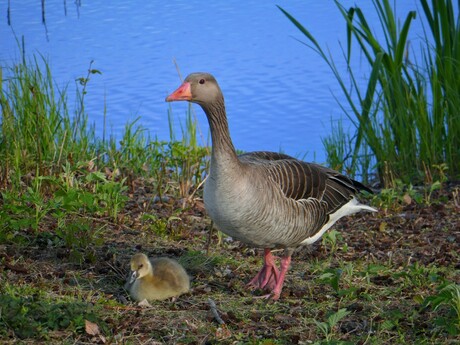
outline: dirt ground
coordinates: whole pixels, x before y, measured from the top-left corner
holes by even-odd
[[[0,278],[10,286],[27,286],[44,298],[55,300],[81,300],[94,308],[100,330],[62,329],[52,330],[32,338],[20,337],[14,329],[6,330],[0,340],[6,343],[58,343],[81,344],[104,343],[135,344],[204,344],[223,343],[274,344],[295,343],[306,344],[329,340],[357,343],[387,344],[400,342],[407,335],[407,344],[422,338],[431,344],[435,337],[430,333],[429,316],[424,324],[422,311],[417,317],[421,331],[412,331],[414,326],[397,319],[402,324],[376,335],[375,330],[388,310],[400,304],[402,313],[417,304],[417,296],[433,293],[435,286],[417,287],[416,282],[401,283],[401,273],[415,265],[438,271],[460,284],[460,200],[458,184],[451,184],[436,193],[429,204],[418,204],[408,198],[397,208],[375,214],[361,214],[343,219],[334,227],[340,236],[335,243],[320,241],[311,247],[298,250],[293,256],[293,262],[279,302],[271,302],[256,298],[262,291],[249,291],[245,286],[261,265],[262,250],[248,247],[215,232],[209,237],[210,221],[206,216],[202,201],[198,198],[182,210],[182,200],[169,200],[165,203],[147,203],[156,197],[140,183],[131,190],[130,199],[116,224],[105,217],[92,219],[91,224],[102,229],[101,244],[91,244],[80,250],[88,254],[81,264],[72,259],[71,249],[54,238],[52,222],[40,230],[40,234],[29,234],[30,244],[0,244]],[[176,299],[153,303],[149,306],[140,306],[130,300],[123,286],[128,269],[129,258],[139,250],[151,256],[167,256],[177,258],[184,266],[192,278],[192,290]],[[345,308],[352,313],[341,321],[340,326],[331,329],[331,338],[318,331],[313,320],[324,320],[328,317],[325,309],[334,310]],[[337,267],[349,267],[348,278],[340,281],[341,291],[354,287],[350,295],[342,295],[327,285],[317,283],[318,279]],[[361,273],[370,265],[384,266],[366,282]],[[445,343],[455,343],[458,339],[446,333],[438,338]],[[157,217],[152,221],[141,218],[146,209]],[[413,281],[416,277],[413,270],[409,279]]]

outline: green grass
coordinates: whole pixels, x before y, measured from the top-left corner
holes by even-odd
[[[72,299],[57,301],[47,296],[41,296],[41,289],[34,289],[29,286],[16,287],[6,284],[0,296],[0,304],[2,307],[2,317],[0,323],[2,331],[0,329],[0,335],[4,337],[7,329],[12,330],[19,339],[38,339],[49,340],[49,333],[61,330],[71,330],[76,333],[80,334],[85,332],[85,320],[97,323],[106,333],[108,330],[103,321],[98,317],[96,312],[91,304]]]
[[[3,230],[0,238],[7,239],[12,237],[14,232],[20,229],[36,231],[44,224],[52,224],[68,243],[72,236],[76,241],[78,236],[67,234],[75,223],[77,227],[94,227],[87,221],[80,218],[103,217],[114,223],[121,223],[120,212],[128,199],[127,193],[134,180],[140,176],[148,180],[162,201],[164,194],[184,198],[183,207],[202,182],[207,164],[207,149],[199,146],[196,139],[196,126],[189,116],[182,132],[182,139],[163,142],[151,139],[146,130],[134,122],[126,124],[125,130],[119,143],[112,137],[105,141],[96,137],[94,127],[89,125],[84,105],[84,99],[90,77],[101,73],[90,65],[86,76],[77,79],[77,106],[72,112],[67,105],[67,88],[59,89],[54,83],[49,65],[45,59],[36,57],[28,62],[20,62],[5,70],[0,91],[1,117],[0,140],[0,158],[3,163],[0,167],[0,183],[3,200],[1,211],[0,226]]]
[[[356,131],[351,138],[344,135],[339,123],[330,137],[324,139],[325,147],[333,164],[352,173],[358,173],[366,180],[375,170],[383,186],[394,186],[395,179],[400,179],[407,183],[420,183],[430,178],[439,178],[435,167],[445,163],[448,177],[454,179],[460,177],[460,120],[459,116],[460,102],[460,80],[460,29],[459,16],[450,0],[432,1],[422,0],[420,12],[411,11],[402,18],[397,18],[389,0],[372,0],[379,20],[376,24],[367,22],[365,13],[357,6],[346,9],[339,1],[335,1],[346,28],[347,39],[344,54],[348,67],[346,74],[339,71],[334,60],[318,43],[313,33],[282,8],[280,9],[308,40],[308,45],[319,54],[332,71],[346,99],[345,104],[341,104],[342,110],[353,123]],[[412,23],[419,16],[426,20],[425,35],[419,48],[409,46],[408,36]],[[357,82],[363,78],[349,65],[353,54],[363,56],[369,67],[370,74],[366,78],[368,84],[363,87]],[[411,54],[414,49],[420,49],[421,61],[415,61]],[[380,28],[384,36],[378,39],[373,33]],[[347,150],[344,156],[344,146]]]

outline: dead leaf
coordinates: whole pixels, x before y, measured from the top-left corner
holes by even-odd
[[[85,330],[88,335],[97,336],[98,336],[102,343],[106,343],[106,339],[100,332],[99,328],[97,324],[87,320],[85,320]]]
[[[145,299],[143,300],[142,301],[138,303],[138,306],[146,308],[150,308],[153,306]]]
[[[222,326],[217,328],[215,336],[216,336],[216,339],[221,340],[229,338],[231,335],[231,333],[229,329],[223,325]]]
[[[93,160],[90,160],[88,163],[88,171],[92,172],[95,171],[95,164]]]
[[[92,335],[99,335],[100,333],[99,328],[97,324],[87,320],[85,320],[85,330],[87,334]]]
[[[412,203],[412,199],[409,194],[405,194],[403,197],[403,201],[408,205],[410,205]]]

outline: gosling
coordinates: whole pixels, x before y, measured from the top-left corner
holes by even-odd
[[[164,257],[157,258],[150,261],[146,254],[138,253],[133,256],[130,261],[131,271],[130,277],[126,286],[132,299],[139,302],[145,299],[149,301],[156,300],[165,300],[165,299],[178,296],[189,291],[190,285],[190,279],[184,268],[176,261],[172,259]]]

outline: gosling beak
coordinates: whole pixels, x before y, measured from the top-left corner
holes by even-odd
[[[190,101],[192,98],[191,90],[191,86],[189,82],[184,82],[180,87],[173,92],[173,93],[166,97],[165,101],[167,102],[176,101],[180,101],[185,100]]]
[[[129,284],[135,283],[133,282],[137,279],[138,273],[137,271],[132,271],[131,276],[130,274]]]

